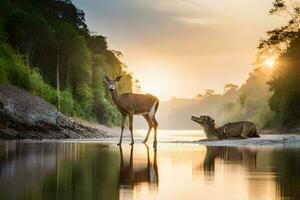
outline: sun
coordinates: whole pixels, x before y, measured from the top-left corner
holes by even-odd
[[[146,60],[141,63],[138,65],[142,68],[141,72],[138,76],[141,81],[140,82],[141,89],[141,93],[148,93],[156,96],[161,99],[165,100],[169,99],[169,96],[173,94],[171,94],[172,89],[174,89],[174,76],[171,70],[173,68],[168,63],[163,61],[157,60],[152,61],[154,60],[148,61]]]
[[[267,59],[266,59],[264,63],[268,68],[272,68],[273,67],[275,62],[274,59],[275,58],[269,58]]]

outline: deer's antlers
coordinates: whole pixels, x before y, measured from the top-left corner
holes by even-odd
[[[115,81],[119,81],[121,78],[122,77],[120,72],[118,72],[117,76],[115,80]]]
[[[118,71],[116,79],[117,78],[122,77],[121,73],[119,72]]]

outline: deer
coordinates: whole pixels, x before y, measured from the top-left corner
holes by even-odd
[[[155,117],[155,115],[158,109],[159,103],[159,99],[156,97],[150,94],[125,93],[121,94],[119,93],[118,84],[122,77],[119,73],[115,79],[110,79],[106,73],[105,78],[107,82],[109,91],[111,92],[112,99],[116,106],[122,117],[121,126],[121,133],[119,141],[118,146],[122,146],[122,140],[124,128],[127,117],[129,117],[129,128],[131,136],[131,141],[130,145],[134,145],[133,130],[133,115],[142,115],[145,119],[148,125],[148,131],[143,143],[147,143],[152,127],[154,130],[154,134],[153,147],[156,147],[157,143],[157,131],[158,123]]]

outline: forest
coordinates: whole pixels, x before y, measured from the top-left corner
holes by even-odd
[[[59,1],[55,0],[1,0],[0,5],[0,84],[10,84],[15,85],[41,97],[53,105],[66,115],[111,126],[120,124],[120,116],[105,86],[104,74],[106,73],[112,77],[119,72],[123,75],[120,86],[121,92],[132,92],[132,76],[120,59],[123,53],[109,49],[105,36],[94,33],[89,29],[85,21],[85,13],[74,5],[70,0]],[[299,57],[300,43],[300,7],[295,3],[282,0],[275,0],[269,15],[279,15],[286,21],[284,25],[269,31],[259,42],[253,70],[244,84],[240,86],[230,83],[224,86],[224,94],[218,94],[209,89],[203,94],[199,94],[193,99],[186,99],[174,98],[166,102],[162,102],[158,117],[161,122],[161,128],[188,128],[196,125],[188,121],[192,113],[200,113],[214,116],[219,123],[234,120],[252,120],[261,128],[270,127],[297,127],[300,122],[300,85],[298,84],[300,75],[300,61]],[[267,69],[263,65],[266,59],[271,57],[276,61],[273,69]]]
[[[0,84],[10,84],[15,85],[41,97],[58,108],[63,113],[69,116],[108,125],[114,125],[119,123],[120,117],[105,86],[104,77],[106,73],[113,77],[117,72],[123,75],[120,91],[132,92],[132,75],[127,71],[126,67],[120,60],[121,52],[110,50],[104,36],[92,33],[88,28],[85,22],[85,13],[79,9],[69,0],[60,1],[54,0],[0,0]]]

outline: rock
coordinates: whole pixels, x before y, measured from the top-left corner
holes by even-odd
[[[90,138],[108,137],[107,130],[86,126],[72,119],[67,117],[58,111],[55,106],[51,105],[41,98],[33,95],[26,91],[14,86],[8,85],[2,85],[0,88],[0,139],[45,139]]]

